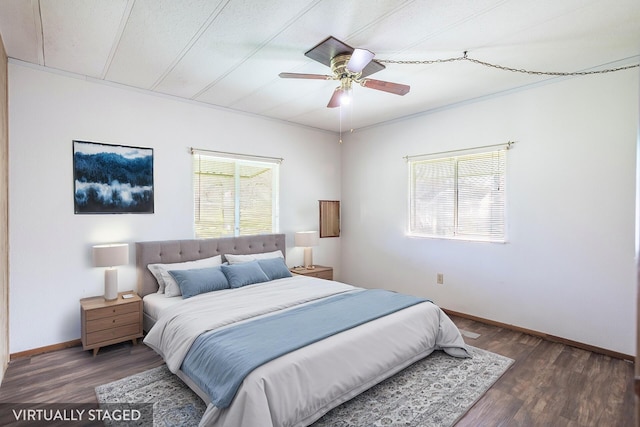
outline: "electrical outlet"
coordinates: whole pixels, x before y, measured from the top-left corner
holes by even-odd
[[[443,273],[437,273],[437,284],[444,284],[444,277]]]

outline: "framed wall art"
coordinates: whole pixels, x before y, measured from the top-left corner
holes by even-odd
[[[73,145],[74,208],[76,214],[154,213],[153,158],[153,149],[74,140]]]

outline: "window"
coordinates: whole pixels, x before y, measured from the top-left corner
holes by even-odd
[[[195,226],[195,234],[197,238],[247,235],[278,232],[278,176],[280,159],[266,160],[248,160],[246,156],[217,156],[212,153],[193,151],[194,218]]]
[[[442,158],[409,158],[410,194],[409,235],[421,236],[505,242],[505,187],[506,149],[501,150]]]

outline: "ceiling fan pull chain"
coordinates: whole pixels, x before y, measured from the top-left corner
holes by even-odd
[[[342,136],[342,105],[340,105],[338,110],[339,116],[339,143],[341,144],[343,143]]]

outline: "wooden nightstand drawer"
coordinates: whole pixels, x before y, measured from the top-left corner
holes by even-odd
[[[88,320],[86,325],[86,329],[87,333],[91,333],[107,329],[118,327],[123,325],[132,324],[137,324],[139,320],[140,315],[138,310],[134,311],[136,312],[126,313],[118,316],[114,316],[101,318],[94,320]]]
[[[92,349],[95,357],[101,347],[130,340],[135,344],[138,338],[143,337],[142,318],[142,299],[133,292],[124,292],[119,294],[117,299],[108,301],[101,297],[84,298],[80,301],[81,309],[81,323],[83,349],[87,350]],[[127,299],[123,298],[123,294],[131,294]]]
[[[130,339],[127,337],[134,335],[141,334],[141,329],[139,324],[130,324],[122,326],[103,330],[91,333],[87,333],[86,340],[86,345],[89,346],[96,344],[119,339]]]
[[[312,269],[307,269],[303,267],[299,268],[294,268],[289,270],[294,274],[301,275],[323,279],[328,280],[333,280],[333,268],[331,267],[317,265]]]
[[[87,311],[87,320],[91,321],[97,319],[121,315],[129,313],[139,313],[139,304],[134,302],[132,303],[128,303],[116,305],[108,307],[93,309]]]
[[[305,274],[308,276],[315,277],[328,280],[332,280],[333,276],[332,271],[330,270],[326,270],[322,271],[312,272]]]

